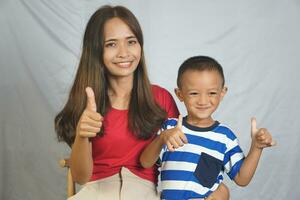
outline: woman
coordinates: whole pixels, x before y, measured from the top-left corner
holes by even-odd
[[[58,138],[66,142],[72,147],[71,156],[71,170],[74,180],[80,184],[85,184],[82,190],[71,199],[132,199],[136,198],[151,199],[159,199],[155,189],[157,173],[156,167],[146,169],[142,168],[139,162],[140,152],[150,143],[159,127],[167,117],[178,117],[178,110],[172,97],[165,89],[150,84],[146,70],[143,48],[143,37],[141,28],[135,16],[127,9],[121,6],[103,6],[94,13],[88,22],[84,36],[82,53],[77,73],[67,102],[64,108],[55,118],[55,125]],[[226,195],[227,189],[223,186],[216,193],[217,197]]]

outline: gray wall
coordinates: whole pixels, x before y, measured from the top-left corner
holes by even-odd
[[[273,199],[299,199],[300,191],[297,183],[300,178],[298,167],[300,163],[299,154],[300,136],[297,124],[299,119],[300,95],[299,83],[300,47],[300,4],[298,0],[255,0],[251,1],[241,0],[217,1],[202,0],[136,1],[113,1],[112,4],[123,4],[135,13],[143,28],[145,39],[145,52],[151,81],[166,88],[173,94],[178,66],[188,57],[201,54],[215,57],[224,67],[227,85],[229,90],[217,113],[215,118],[232,126],[240,140],[241,145],[247,154],[250,142],[250,118],[256,115],[259,126],[268,127],[279,144],[275,148],[265,149],[260,164],[252,182],[247,188],[241,188],[235,185],[226,177],[226,183],[230,188],[232,200]],[[65,171],[59,168],[57,162],[60,158],[69,156],[68,146],[57,142],[53,128],[53,118],[65,102],[78,64],[81,48],[82,35],[89,16],[101,5],[108,3],[108,1],[41,0],[37,1],[0,0],[0,171],[0,199],[10,200],[65,199]],[[177,101],[180,111],[185,113],[183,105]]]

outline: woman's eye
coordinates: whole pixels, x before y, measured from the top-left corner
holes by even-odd
[[[134,45],[138,42],[135,40],[129,40],[128,43],[130,45]]]
[[[107,43],[106,42],[105,47],[115,47],[116,45],[117,44],[112,42],[111,43]]]

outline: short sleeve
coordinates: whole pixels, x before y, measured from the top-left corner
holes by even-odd
[[[160,129],[157,134],[158,135],[160,135],[161,132],[168,129],[174,128],[177,124],[177,119],[173,118],[170,118],[166,120],[162,125]],[[159,158],[159,160],[160,164],[163,159],[163,156],[164,154],[167,150],[167,146],[168,145],[164,144],[160,153]]]
[[[225,153],[224,160],[224,169],[228,176],[233,180],[239,171],[241,166],[243,162],[245,157],[243,152],[239,145],[238,139],[237,139],[235,135],[231,132],[231,134],[226,136],[229,136],[229,139],[226,145],[227,149]]]
[[[155,100],[167,113],[167,117],[170,118],[177,118],[179,114],[179,112],[175,102],[171,94],[165,89],[161,87],[156,85],[152,85],[152,89],[154,96]]]

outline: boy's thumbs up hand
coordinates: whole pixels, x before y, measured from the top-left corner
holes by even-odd
[[[182,115],[179,115],[178,118],[177,125],[176,127],[180,132],[179,136],[182,142],[186,144],[188,143],[188,141],[185,135],[182,131],[182,125],[183,119]]]
[[[165,130],[161,134],[164,144],[166,144],[169,151],[175,151],[175,149],[180,147],[188,143],[188,141],[185,135],[182,131],[182,117],[180,114],[178,118],[177,124],[174,128]]]
[[[182,115],[179,115],[178,118],[176,128],[180,129],[181,131],[182,129],[182,123],[183,119]]]
[[[102,126],[103,118],[100,113],[97,112],[97,107],[95,99],[94,91],[89,87],[87,87],[85,91],[86,91],[87,99],[86,107],[81,116],[77,125],[77,127],[76,131],[79,136],[86,138],[90,137],[94,137],[96,136],[98,132],[100,132]]]
[[[257,125],[256,118],[252,117],[251,120],[251,131],[252,143],[256,148],[261,149],[266,148],[264,147],[268,147],[275,146],[276,145],[276,141],[272,139],[272,136],[266,128],[257,128]]]

